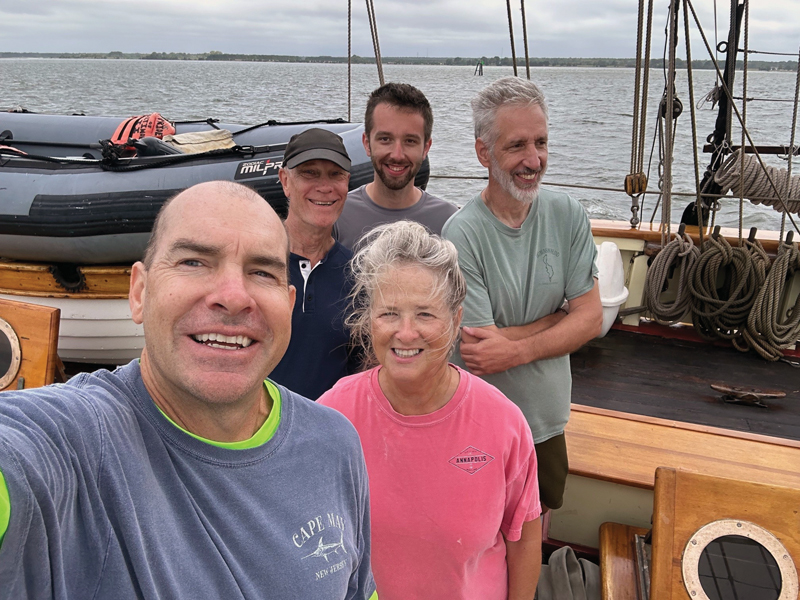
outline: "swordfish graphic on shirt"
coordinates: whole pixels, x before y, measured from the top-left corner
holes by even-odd
[[[319,543],[316,549],[310,554],[302,558],[305,559],[310,557],[323,558],[328,562],[329,561],[328,554],[336,554],[340,549],[346,553],[346,550],[343,543],[343,533],[340,529],[340,542],[334,543],[324,544],[324,539],[320,537]]]

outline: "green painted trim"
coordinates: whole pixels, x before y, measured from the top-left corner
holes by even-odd
[[[280,423],[281,415],[281,397],[280,392],[276,386],[269,380],[265,380],[264,383],[266,389],[273,401],[273,406],[267,419],[258,431],[250,438],[246,440],[235,442],[220,442],[204,438],[186,430],[175,423],[159,407],[159,411],[177,428],[191,436],[205,443],[218,447],[237,450],[253,448],[260,446],[272,439]]]
[[[1,545],[9,524],[10,518],[10,499],[6,483],[1,470],[0,472],[0,545]]]

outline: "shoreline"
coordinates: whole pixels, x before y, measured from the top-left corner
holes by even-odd
[[[116,51],[105,53],[50,53],[28,52],[0,52],[0,59],[77,59],[108,60],[158,60],[214,62],[264,62],[320,64],[348,64],[347,56],[315,56],[230,54],[214,51],[206,53],[155,52],[147,53],[125,53]],[[382,57],[383,65],[421,65],[474,67],[481,62],[487,67],[512,67],[511,57],[484,57]],[[636,62],[635,58],[582,58],[578,57],[560,58],[535,57],[530,59],[530,67],[635,68]],[[750,60],[747,67],[752,70],[765,71],[796,72],[798,61],[756,61]],[[711,60],[693,60],[692,68],[702,70],[715,70]],[[374,64],[375,58],[354,55],[351,59],[351,64]],[[659,58],[650,60],[650,69],[663,68],[664,59]],[[678,69],[686,69],[686,61],[679,58],[676,61]],[[517,58],[517,68],[525,68],[525,60]],[[742,69],[742,61],[737,61],[737,69]]]

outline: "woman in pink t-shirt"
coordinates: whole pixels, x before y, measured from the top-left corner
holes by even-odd
[[[493,386],[447,362],[458,336],[466,285],[458,265],[456,247],[413,222],[403,221],[379,227],[370,234],[369,241],[354,258],[354,311],[348,320],[354,339],[362,345],[374,368],[341,380],[318,401],[341,411],[354,425],[360,434],[370,480],[372,536],[372,566],[381,600],[403,600],[426,598],[492,600],[533,599],[540,569],[541,553],[541,528],[535,452],[531,432],[520,410]]]

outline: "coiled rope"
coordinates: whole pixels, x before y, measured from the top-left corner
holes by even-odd
[[[777,256],[756,299],[749,316],[744,334],[749,345],[765,359],[775,361],[784,358],[781,349],[790,347],[800,339],[800,295],[793,306],[784,315],[780,315],[780,302],[786,285],[791,275],[800,269],[800,251],[795,244],[783,242],[779,247]]]
[[[692,321],[698,334],[709,341],[741,339],[750,312],[760,288],[750,254],[745,248],[738,246],[733,248],[723,236],[712,236],[703,243],[700,256],[689,278],[689,288],[691,296]],[[717,287],[721,276],[723,285]]]
[[[753,228],[749,239],[742,240],[743,245],[750,257],[755,278],[755,295],[756,301],[765,283],[767,275],[771,268],[771,261],[762,245],[755,237],[755,228]],[[742,327],[742,335],[732,340],[733,345],[741,352],[747,352],[752,346],[747,336],[746,327]],[[754,310],[751,306],[750,313]]]
[[[676,237],[665,246],[654,258],[647,272],[645,288],[645,306],[656,322],[663,325],[677,324],[690,308],[690,296],[687,283],[688,277],[700,255],[700,250],[694,243],[691,237],[681,231]],[[674,300],[667,302],[662,302],[660,298],[667,285],[668,280],[676,268],[679,269],[677,290]]]
[[[737,149],[732,155],[727,158],[715,176],[715,180],[721,187],[724,194],[730,191],[735,195],[741,195],[748,199],[755,204],[763,204],[769,206],[778,211],[783,212],[785,205],[788,212],[800,213],[800,176],[789,176],[787,169],[780,169],[770,166],[763,168],[754,156],[745,154],[741,157],[741,149]],[[781,199],[775,191],[775,187],[783,192],[787,197]],[[770,177],[775,184],[770,183]],[[784,190],[788,190],[788,195]]]

